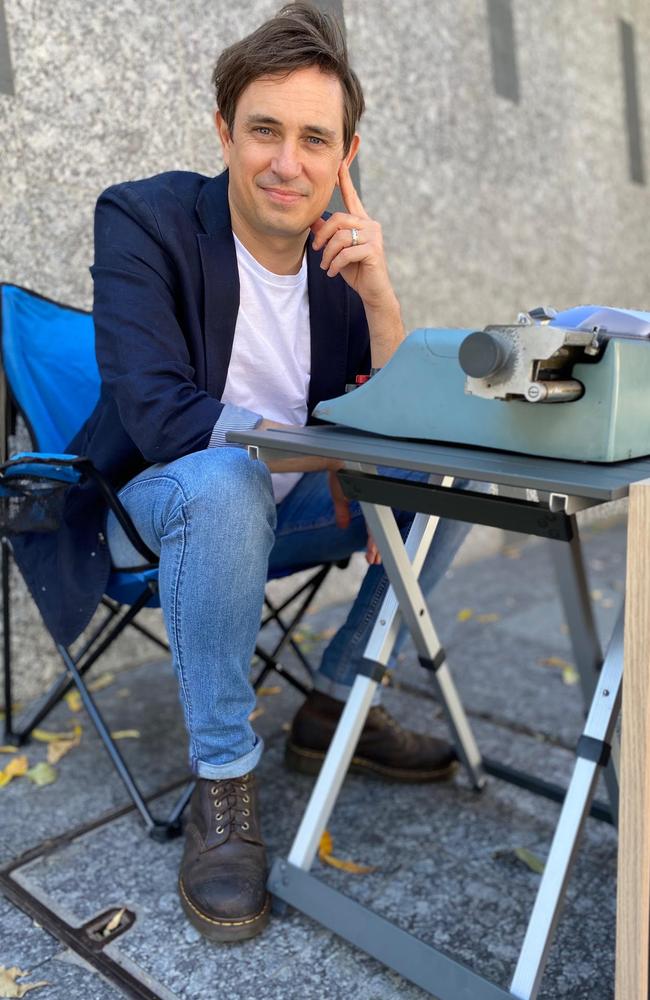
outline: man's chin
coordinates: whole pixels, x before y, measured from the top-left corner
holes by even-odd
[[[304,215],[301,219],[290,219],[285,215],[280,218],[267,216],[263,219],[263,228],[269,236],[273,236],[281,238],[297,238],[300,236],[306,236],[311,224]]]

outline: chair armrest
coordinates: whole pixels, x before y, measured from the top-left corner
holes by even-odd
[[[74,455],[34,452],[22,452],[15,455],[0,466],[0,477],[6,480],[14,478],[28,478],[52,480],[71,484],[79,481],[82,475],[81,466],[86,460]]]
[[[144,558],[148,566],[157,566],[158,558],[144,542],[112,486],[88,458],[67,454],[52,454],[36,452],[23,452],[15,455],[0,466],[0,482],[18,478],[61,482],[73,485],[85,478],[93,480],[98,487],[101,494],[131,543]]]

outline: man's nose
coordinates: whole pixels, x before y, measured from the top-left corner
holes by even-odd
[[[271,165],[272,169],[276,175],[286,180],[292,179],[298,176],[302,169],[298,147],[296,143],[292,141],[284,141],[276,152]]]

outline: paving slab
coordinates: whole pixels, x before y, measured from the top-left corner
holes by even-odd
[[[106,947],[106,953],[154,985],[161,997],[308,1000],[423,998],[426,994],[297,912],[273,919],[266,934],[248,943],[211,946],[185,921],[175,891],[182,841],[159,844],[146,837],[136,814],[113,815],[128,799],[84,713],[72,713],[64,704],[43,725],[50,730],[69,729],[78,716],[84,728],[81,745],[59,761],[57,783],[40,789],[21,779],[2,789],[0,862],[85,824],[99,824],[18,869],[16,879],[75,926],[112,906],[128,905],[138,918],[132,928]],[[375,871],[358,877],[317,862],[314,869],[324,881],[507,987],[540,879],[516,857],[518,847],[546,859],[560,807],[493,778],[479,795],[461,772],[452,782],[431,786],[403,786],[348,776],[329,826],[336,856],[372,866]],[[523,545],[517,560],[502,554],[452,570],[435,591],[434,617],[483,753],[561,784],[568,782],[573,766],[572,752],[584,718],[579,687],[563,684],[561,671],[540,662],[553,656],[572,661],[545,544]],[[612,996],[615,920],[616,835],[611,826],[588,819],[539,999],[608,1000]],[[165,660],[126,670],[95,696],[112,729],[139,729],[140,737],[119,744],[149,793],[186,779],[186,739],[171,665]],[[302,698],[296,691],[270,675],[255,726],[267,745],[259,770],[263,824],[270,857],[286,856],[314,780],[284,771],[283,750],[288,725]],[[52,983],[34,996],[91,1000],[123,995],[7,902],[1,901],[2,964],[18,964]],[[441,710],[411,648],[406,648],[383,699],[398,721],[420,731],[447,734]],[[620,596],[624,532],[617,528],[585,533],[585,552],[603,638],[611,626],[613,605],[601,604]],[[346,606],[331,606],[308,617],[301,640],[315,662],[347,612]],[[457,620],[461,608],[500,615],[498,621]],[[34,742],[26,748],[32,764],[45,757],[45,745]],[[161,813],[171,805],[170,793],[158,801]],[[288,651],[283,661],[298,671],[296,660]]]
[[[329,827],[337,855],[377,867],[371,875],[352,876],[317,863],[315,869],[326,882],[506,986],[540,878],[515,859],[515,847],[526,847],[544,857],[559,810],[546,805],[540,816],[539,799],[494,780],[479,797],[460,779],[442,786],[387,786],[351,776],[346,783]],[[424,996],[423,992],[401,981],[395,993],[395,977],[298,913],[274,920],[268,932],[255,941],[220,948],[203,941],[184,921],[174,886],[182,847],[180,841],[160,845],[144,837],[136,818],[131,814],[92,832],[20,871],[20,883],[40,892],[79,924],[109,906],[127,906],[138,915],[135,926],[107,949],[116,958],[123,955],[180,997],[210,996],[209,989],[228,983],[231,997],[343,997],[371,976],[373,991],[359,996]],[[592,906],[575,909],[594,879],[593,866],[586,860],[572,881],[561,931],[572,943],[568,955],[589,954],[596,940],[602,946],[603,989],[592,987],[593,968],[587,961],[577,969],[564,950],[551,958],[546,996],[609,997],[612,983],[603,970],[611,967],[613,924]],[[281,766],[282,738],[272,740],[259,771],[265,834],[271,856],[285,855],[311,788],[311,779],[299,776],[287,777]],[[555,771],[569,773],[572,760],[567,752],[555,749]],[[520,759],[538,754],[533,739],[518,737]],[[609,855],[616,856],[612,834],[600,823],[590,837],[609,841]],[[500,738],[494,726],[480,722],[485,743]],[[414,717],[417,699],[400,696],[413,703],[405,710]],[[555,992],[559,977],[567,984],[565,992]],[[608,889],[613,896],[613,870]]]

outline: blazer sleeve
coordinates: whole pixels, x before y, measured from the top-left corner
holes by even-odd
[[[349,328],[346,382],[354,383],[356,376],[362,374],[369,374],[371,365],[371,354],[368,324],[363,303],[359,295],[349,288]]]
[[[103,382],[115,399],[123,426],[146,460],[151,463],[167,462],[208,446],[215,425],[223,411],[223,404],[196,386],[187,343],[178,320],[177,281],[174,265],[166,250],[153,211],[137,192],[126,183],[108,189],[99,197],[95,214],[95,261],[91,271],[94,283],[94,317],[97,361]]]

